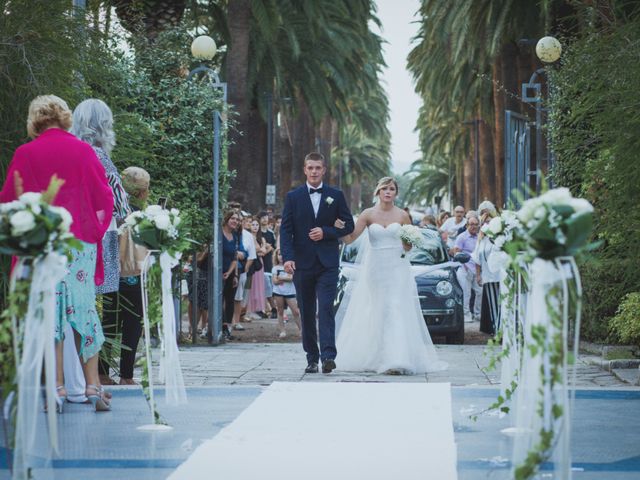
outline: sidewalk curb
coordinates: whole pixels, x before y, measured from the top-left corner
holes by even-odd
[[[605,360],[600,356],[582,355],[580,358],[587,363],[598,367],[612,374],[621,381],[635,386],[640,385],[640,359],[610,360]]]

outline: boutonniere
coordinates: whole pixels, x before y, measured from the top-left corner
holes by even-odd
[[[326,205],[331,205],[333,203],[334,199],[332,197],[328,196],[327,198],[326,196],[325,202],[328,204]]]

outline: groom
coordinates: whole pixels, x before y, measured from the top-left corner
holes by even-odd
[[[336,295],[339,272],[339,237],[350,234],[354,228],[353,219],[342,191],[323,185],[323,177],[326,171],[325,158],[319,153],[309,153],[304,159],[304,171],[306,178],[306,184],[288,193],[286,197],[282,218],[280,244],[286,273],[292,274],[302,319],[302,340],[308,363],[304,373],[318,373],[318,361],[322,359],[322,373],[329,373],[336,368],[335,322],[333,305]],[[320,346],[319,350],[316,326],[316,304],[319,308],[319,326]],[[345,223],[344,228],[338,230],[334,225],[338,218]]]

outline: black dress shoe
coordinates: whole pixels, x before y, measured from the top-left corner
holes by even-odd
[[[331,373],[336,367],[335,361],[332,359],[327,359],[329,360],[324,360],[322,363],[322,373]]]
[[[312,362],[310,363],[309,363],[305,370],[305,373],[318,373],[318,365],[316,362]]]

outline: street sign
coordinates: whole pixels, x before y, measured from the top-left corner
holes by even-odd
[[[276,186],[274,185],[266,185],[266,197],[265,204],[268,205],[275,205],[276,201]]]

